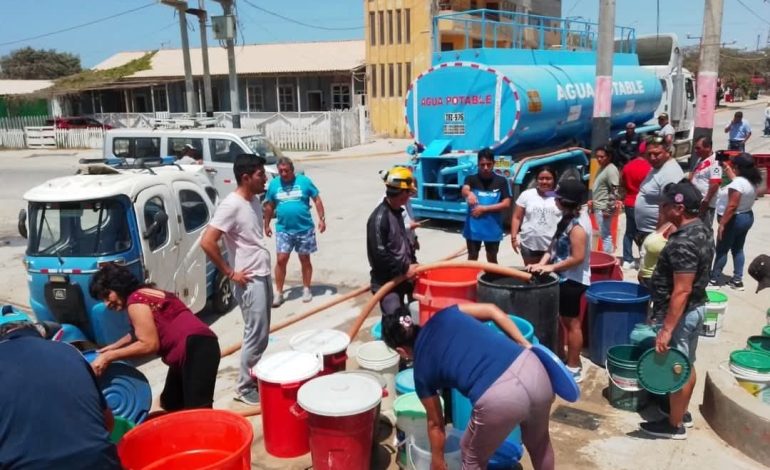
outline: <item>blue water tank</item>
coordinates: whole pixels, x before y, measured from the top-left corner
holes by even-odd
[[[496,154],[507,155],[575,142],[586,144],[590,141],[591,121],[594,103],[595,65],[508,65],[492,66],[471,62],[445,62],[434,66],[417,78],[409,88],[406,100],[406,118],[414,140],[425,145],[437,140],[451,140],[451,151],[475,152],[484,147],[492,147]],[[613,129],[621,129],[630,121],[641,125],[652,117],[660,101],[662,93],[660,82],[653,72],[634,65],[616,65],[613,69],[611,125]]]

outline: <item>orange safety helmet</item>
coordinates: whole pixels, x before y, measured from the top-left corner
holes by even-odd
[[[411,171],[405,167],[398,166],[391,169],[385,176],[384,180],[386,187],[416,191],[416,187],[415,180]]]

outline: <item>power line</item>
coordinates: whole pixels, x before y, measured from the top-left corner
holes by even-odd
[[[253,8],[258,10],[269,15],[282,19],[286,21],[306,27],[316,29],[330,31],[357,30],[365,29],[363,26],[353,27],[328,27],[316,25],[305,23],[301,21],[290,18],[272,11],[268,10],[256,5],[248,0],[242,0],[247,4]]]
[[[767,24],[770,25],[770,21],[767,20],[762,17],[753,10],[742,1],[744,0],[736,0],[739,4],[743,6],[748,12],[752,14],[757,18]]]
[[[111,19],[138,11],[157,4],[154,0],[153,2],[146,4],[142,6],[104,17],[90,21],[85,23],[46,33],[22,39],[1,43],[0,46],[5,46],[25,42],[50,36],[61,33],[70,31]]]

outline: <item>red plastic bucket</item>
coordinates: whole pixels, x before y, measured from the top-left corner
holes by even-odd
[[[458,268],[440,268],[424,271],[419,274],[415,287],[414,296],[420,306],[420,324],[424,324],[438,311],[446,307],[459,303],[471,301],[476,302],[476,293],[477,279],[481,270],[476,268]]]
[[[373,433],[382,392],[381,384],[372,378],[357,374],[334,374],[314,379],[303,385],[298,394],[298,404],[305,411],[310,432],[310,442],[313,470],[368,470],[370,466]]]
[[[347,355],[347,347],[350,342],[350,338],[346,333],[332,329],[324,329],[320,330],[311,330],[300,333],[292,337],[290,341],[290,345],[293,350],[323,355],[323,369],[320,375],[325,375],[337,372],[344,371],[346,367]]]
[[[296,412],[297,392],[304,383],[318,375],[322,368],[320,356],[305,352],[285,351],[264,356],[251,372],[258,380],[262,414],[263,436],[266,451],[273,456],[285,458],[298,457],[309,452],[309,434],[306,420],[301,418]]]
[[[196,409],[171,413],[148,421],[134,428],[123,436],[118,445],[118,453],[123,467],[128,470],[187,470],[196,469],[247,470],[251,468],[251,445],[253,438],[253,432],[251,424],[248,420],[234,413],[224,410]]]

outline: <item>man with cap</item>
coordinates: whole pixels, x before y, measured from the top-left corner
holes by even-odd
[[[201,154],[194,146],[190,144],[186,144],[183,148],[182,152],[177,162],[179,164],[196,164],[203,165],[203,158]]]
[[[748,270],[749,275],[758,282],[756,293],[765,288],[770,286],[770,256],[766,255],[758,255],[751,263]]]
[[[657,118],[660,129],[655,132],[656,135],[664,138],[664,143],[667,149],[671,152],[673,148],[673,141],[675,133],[675,130],[669,121],[669,117],[667,113],[661,113]]]
[[[0,469],[69,469],[73,468],[117,470],[121,468],[115,447],[109,439],[114,422],[112,414],[100,390],[90,365],[77,350],[68,344],[47,340],[41,334],[42,330],[23,313],[12,312],[0,315],[0,424]]]
[[[714,243],[711,230],[700,220],[701,194],[690,181],[683,180],[665,187],[660,207],[662,219],[675,225],[679,228],[671,235],[661,253],[651,278],[652,313],[654,322],[660,325],[655,346],[657,352],[662,354],[672,347],[687,355],[692,366],[690,378],[682,389],[669,395],[669,417],[656,421],[641,423],[641,430],[648,434],[669,439],[687,439],[686,427],[692,427],[692,415],[687,411],[696,381],[695,363],[699,334],[704,320],[710,269],[714,254]]]
[[[733,120],[729,122],[723,131],[728,135],[729,142],[728,145],[728,150],[737,150],[741,152],[745,152],[745,145],[752,134],[750,125],[747,121],[743,119],[743,113],[740,111],[735,112]]]
[[[615,139],[613,143],[614,151],[614,158],[613,162],[620,170],[627,163],[638,155],[640,143],[640,139],[635,130],[636,125],[632,122],[628,122],[626,125],[626,129],[625,133]]]
[[[646,236],[655,231],[661,224],[659,206],[664,187],[670,183],[678,182],[685,176],[678,163],[674,160],[665,144],[665,137],[659,136],[653,136],[647,139],[647,156],[652,169],[647,175],[639,187],[634,213],[637,231],[637,244],[641,246]]]
[[[372,294],[376,292],[385,284],[395,278],[405,275],[409,278],[414,277],[417,265],[415,252],[403,221],[403,209],[416,189],[414,177],[409,169],[404,167],[394,167],[384,175],[386,194],[382,201],[369,216],[366,227],[368,260],[370,265],[370,282]],[[400,284],[380,300],[380,306],[383,316],[395,315],[399,308],[405,306],[411,299],[413,284],[407,281]]]

